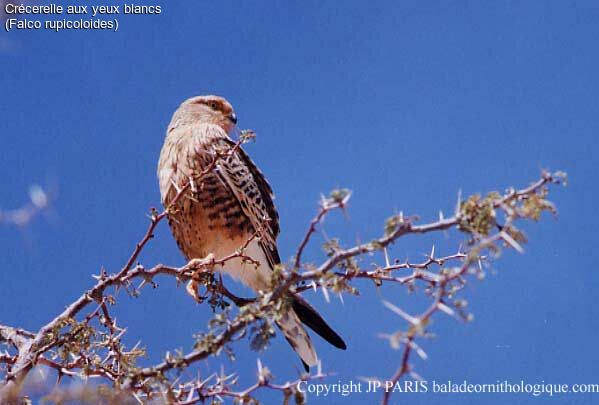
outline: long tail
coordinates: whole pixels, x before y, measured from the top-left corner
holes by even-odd
[[[316,353],[309,336],[300,321],[300,320],[293,309],[285,313],[277,323],[286,339],[300,357],[306,371],[309,371],[309,367],[315,366],[318,361]]]
[[[318,361],[317,356],[310,338],[302,324],[303,323],[318,334],[335,347],[345,350],[346,345],[342,338],[334,331],[328,325],[320,315],[309,303],[299,296],[293,296],[292,309],[284,315],[278,323],[278,325],[289,343],[299,355],[306,371],[309,371],[309,367],[315,366]]]
[[[316,310],[308,302],[298,295],[295,295],[292,303],[292,307],[295,312],[303,323],[315,332],[332,345],[345,351],[347,347],[343,340],[326,322]]]

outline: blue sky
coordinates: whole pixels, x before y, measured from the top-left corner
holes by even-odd
[[[318,195],[340,185],[354,191],[348,220],[336,215],[326,222],[324,231],[348,244],[380,235],[385,218],[399,210],[434,220],[439,210],[452,211],[459,188],[465,194],[528,184],[545,168],[569,172],[570,185],[551,194],[560,211],[557,221],[547,215],[541,223],[525,228],[530,240],[524,255],[506,251],[483,282],[472,282],[465,292],[476,321],[466,326],[442,316],[432,326],[437,338],[421,342],[430,360],[415,361],[416,371],[427,380],[487,383],[506,380],[533,383],[599,383],[596,336],[599,325],[596,298],[599,292],[596,200],[599,196],[596,149],[599,126],[599,52],[599,6],[594,2],[265,2],[161,2],[163,13],[156,16],[120,16],[120,31],[4,32],[0,35],[1,102],[0,207],[10,210],[26,202],[28,186],[36,182],[59,190],[52,212],[24,229],[0,226],[1,253],[0,290],[0,322],[36,330],[93,283],[91,276],[102,266],[112,272],[121,267],[146,228],[148,207],[160,205],[155,169],[166,126],[175,107],[188,96],[211,93],[225,96],[235,107],[241,128],[254,128],[259,138],[246,149],[267,175],[275,191],[282,224],[280,256],[290,258],[316,208]],[[402,287],[384,289],[378,293],[365,283],[362,296],[326,304],[320,295],[308,296],[349,343],[347,352],[337,351],[318,339],[316,345],[327,369],[339,373],[329,380],[346,382],[359,376],[391,376],[400,357],[376,336],[405,325],[381,305],[381,297],[410,310],[418,307]],[[137,300],[120,294],[117,317],[128,329],[129,342],[140,340],[149,348],[149,361],[160,359],[166,350],[192,347],[191,335],[205,327],[209,308],[195,305],[171,279],[160,279],[158,290],[145,290]],[[564,395],[541,399],[526,395],[440,395],[428,394],[395,395],[395,403],[432,404],[591,403],[598,395]],[[431,238],[410,237],[395,244],[395,256],[417,259],[435,243],[440,254],[454,253],[459,235],[452,233]],[[185,263],[164,223],[141,258],[145,265]],[[280,337],[261,358],[281,381],[294,377],[299,362]],[[256,355],[241,345],[235,365],[220,358],[198,366],[203,373],[225,366],[240,371],[248,383],[254,372]],[[363,403],[380,397],[361,395],[310,399],[310,403]],[[306,252],[314,261],[322,257],[316,243]]]

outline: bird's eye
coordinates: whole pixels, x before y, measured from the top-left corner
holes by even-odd
[[[210,107],[214,110],[218,110],[218,104],[215,102],[211,102],[210,105]]]

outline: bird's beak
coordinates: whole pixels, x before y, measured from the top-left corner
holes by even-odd
[[[237,117],[235,113],[233,112],[230,113],[228,117],[230,121],[234,124],[238,123],[237,122]]]

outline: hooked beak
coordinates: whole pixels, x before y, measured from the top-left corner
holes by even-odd
[[[234,112],[230,112],[232,113],[228,115],[228,119],[234,124],[238,123],[237,122],[237,117],[235,113]]]

